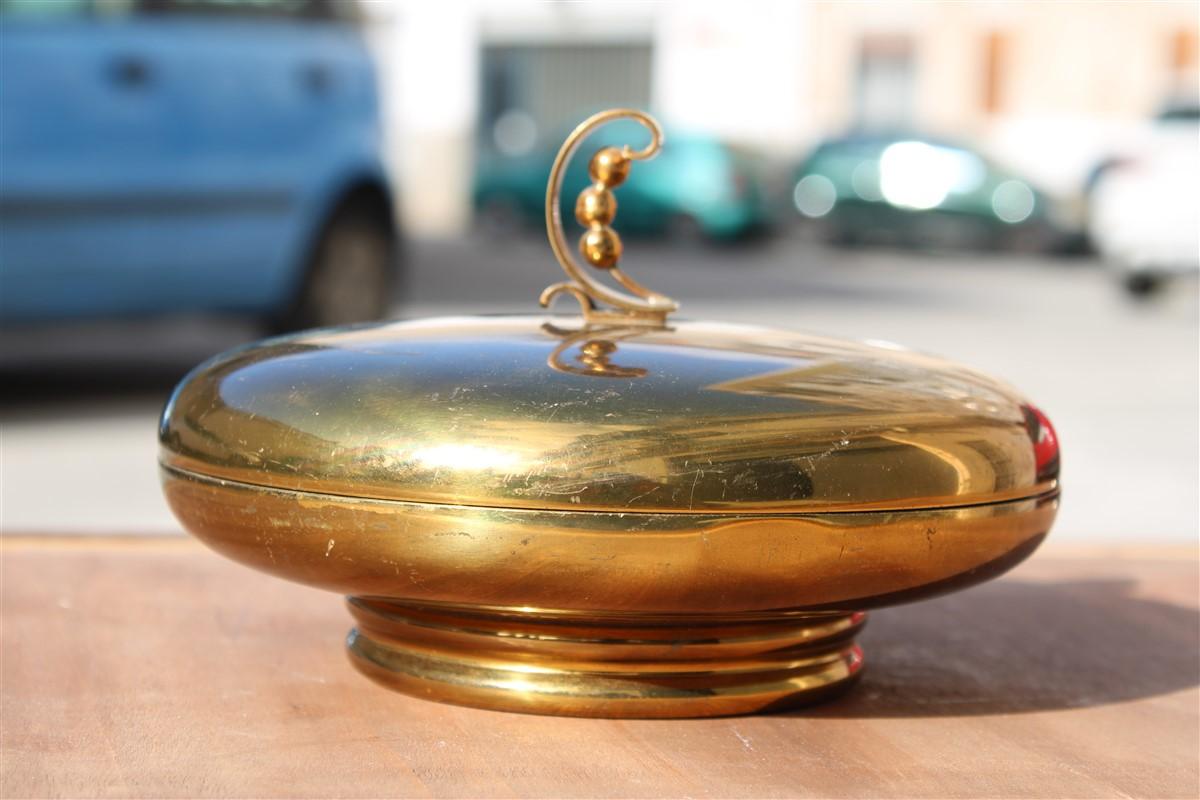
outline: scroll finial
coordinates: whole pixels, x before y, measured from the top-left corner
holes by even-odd
[[[620,238],[610,226],[616,216],[617,204],[613,190],[627,179],[633,161],[651,158],[660,150],[663,139],[661,127],[651,116],[633,109],[612,109],[592,116],[579,125],[566,139],[555,160],[550,173],[546,198],[546,221],[548,238],[555,256],[570,280],[552,285],[543,291],[539,301],[544,308],[560,293],[569,293],[579,301],[586,321],[640,325],[663,325],[667,315],[679,307],[673,299],[642,286],[617,266],[623,250]],[[648,129],[652,139],[644,149],[635,151],[628,146],[603,148],[595,154],[589,164],[589,175],[594,182],[577,197],[575,217],[586,229],[580,242],[580,251],[589,267],[607,271],[628,293],[611,288],[595,280],[572,255],[564,233],[560,210],[560,199],[565,167],[581,143],[595,128],[619,118],[632,118]],[[612,307],[603,309],[601,302]]]

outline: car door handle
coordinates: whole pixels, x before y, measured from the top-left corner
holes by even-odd
[[[112,61],[108,70],[109,77],[114,84],[120,87],[133,89],[144,87],[150,83],[152,75],[151,67],[145,59],[137,56],[119,56]]]

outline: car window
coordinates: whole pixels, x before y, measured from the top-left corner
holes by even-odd
[[[155,14],[179,14],[233,17],[304,19],[315,19],[352,21],[355,17],[355,4],[347,1],[329,2],[322,0],[141,0],[139,6],[143,12]]]
[[[876,157],[889,142],[881,140],[865,139],[850,139],[831,141],[823,143],[813,152],[814,159],[821,159],[833,157],[857,157],[861,158]]]
[[[128,13],[135,6],[136,0],[39,0],[0,0],[0,16],[10,19],[50,20],[94,16],[116,16]]]
[[[1160,122],[1176,122],[1195,123],[1200,122],[1200,106],[1181,106],[1172,106],[1165,109],[1158,114],[1157,119]]]
[[[354,22],[359,20],[357,5],[347,0],[328,2],[324,0],[0,0],[0,14],[7,18],[46,20],[83,17],[105,17],[122,16],[130,13],[203,15],[261,18],[317,19]]]

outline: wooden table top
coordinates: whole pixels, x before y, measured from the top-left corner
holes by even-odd
[[[874,613],[862,640],[869,666],[862,684],[838,701],[792,713],[714,720],[622,721],[537,717],[446,706],[387,692],[352,671],[341,649],[349,618],[338,597],[252,573],[183,538],[7,537],[3,538],[0,733],[0,797],[246,797],[1197,797],[1200,793],[1200,628],[1198,562],[1196,549],[1046,550],[998,581],[949,597]]]

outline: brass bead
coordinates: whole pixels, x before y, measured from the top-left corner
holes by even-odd
[[[578,360],[586,366],[590,371],[603,374],[609,369],[610,365],[609,361],[610,357],[617,349],[617,345],[611,341],[603,340],[592,340],[583,345]]]
[[[622,184],[628,176],[631,164],[630,159],[617,147],[606,147],[597,152],[589,162],[589,173],[592,179],[609,188],[614,188]]]
[[[598,359],[612,354],[617,351],[617,346],[614,342],[606,340],[590,340],[581,347],[582,353],[592,359]]]
[[[575,215],[578,222],[583,226],[587,227],[594,223],[604,225],[610,224],[614,219],[617,208],[617,202],[613,193],[604,188],[593,187],[586,188],[579,196],[575,208]]]
[[[605,226],[596,226],[585,232],[580,241],[580,250],[583,256],[591,266],[601,269],[610,269],[616,266],[621,256],[622,250],[622,244],[616,232]]]

